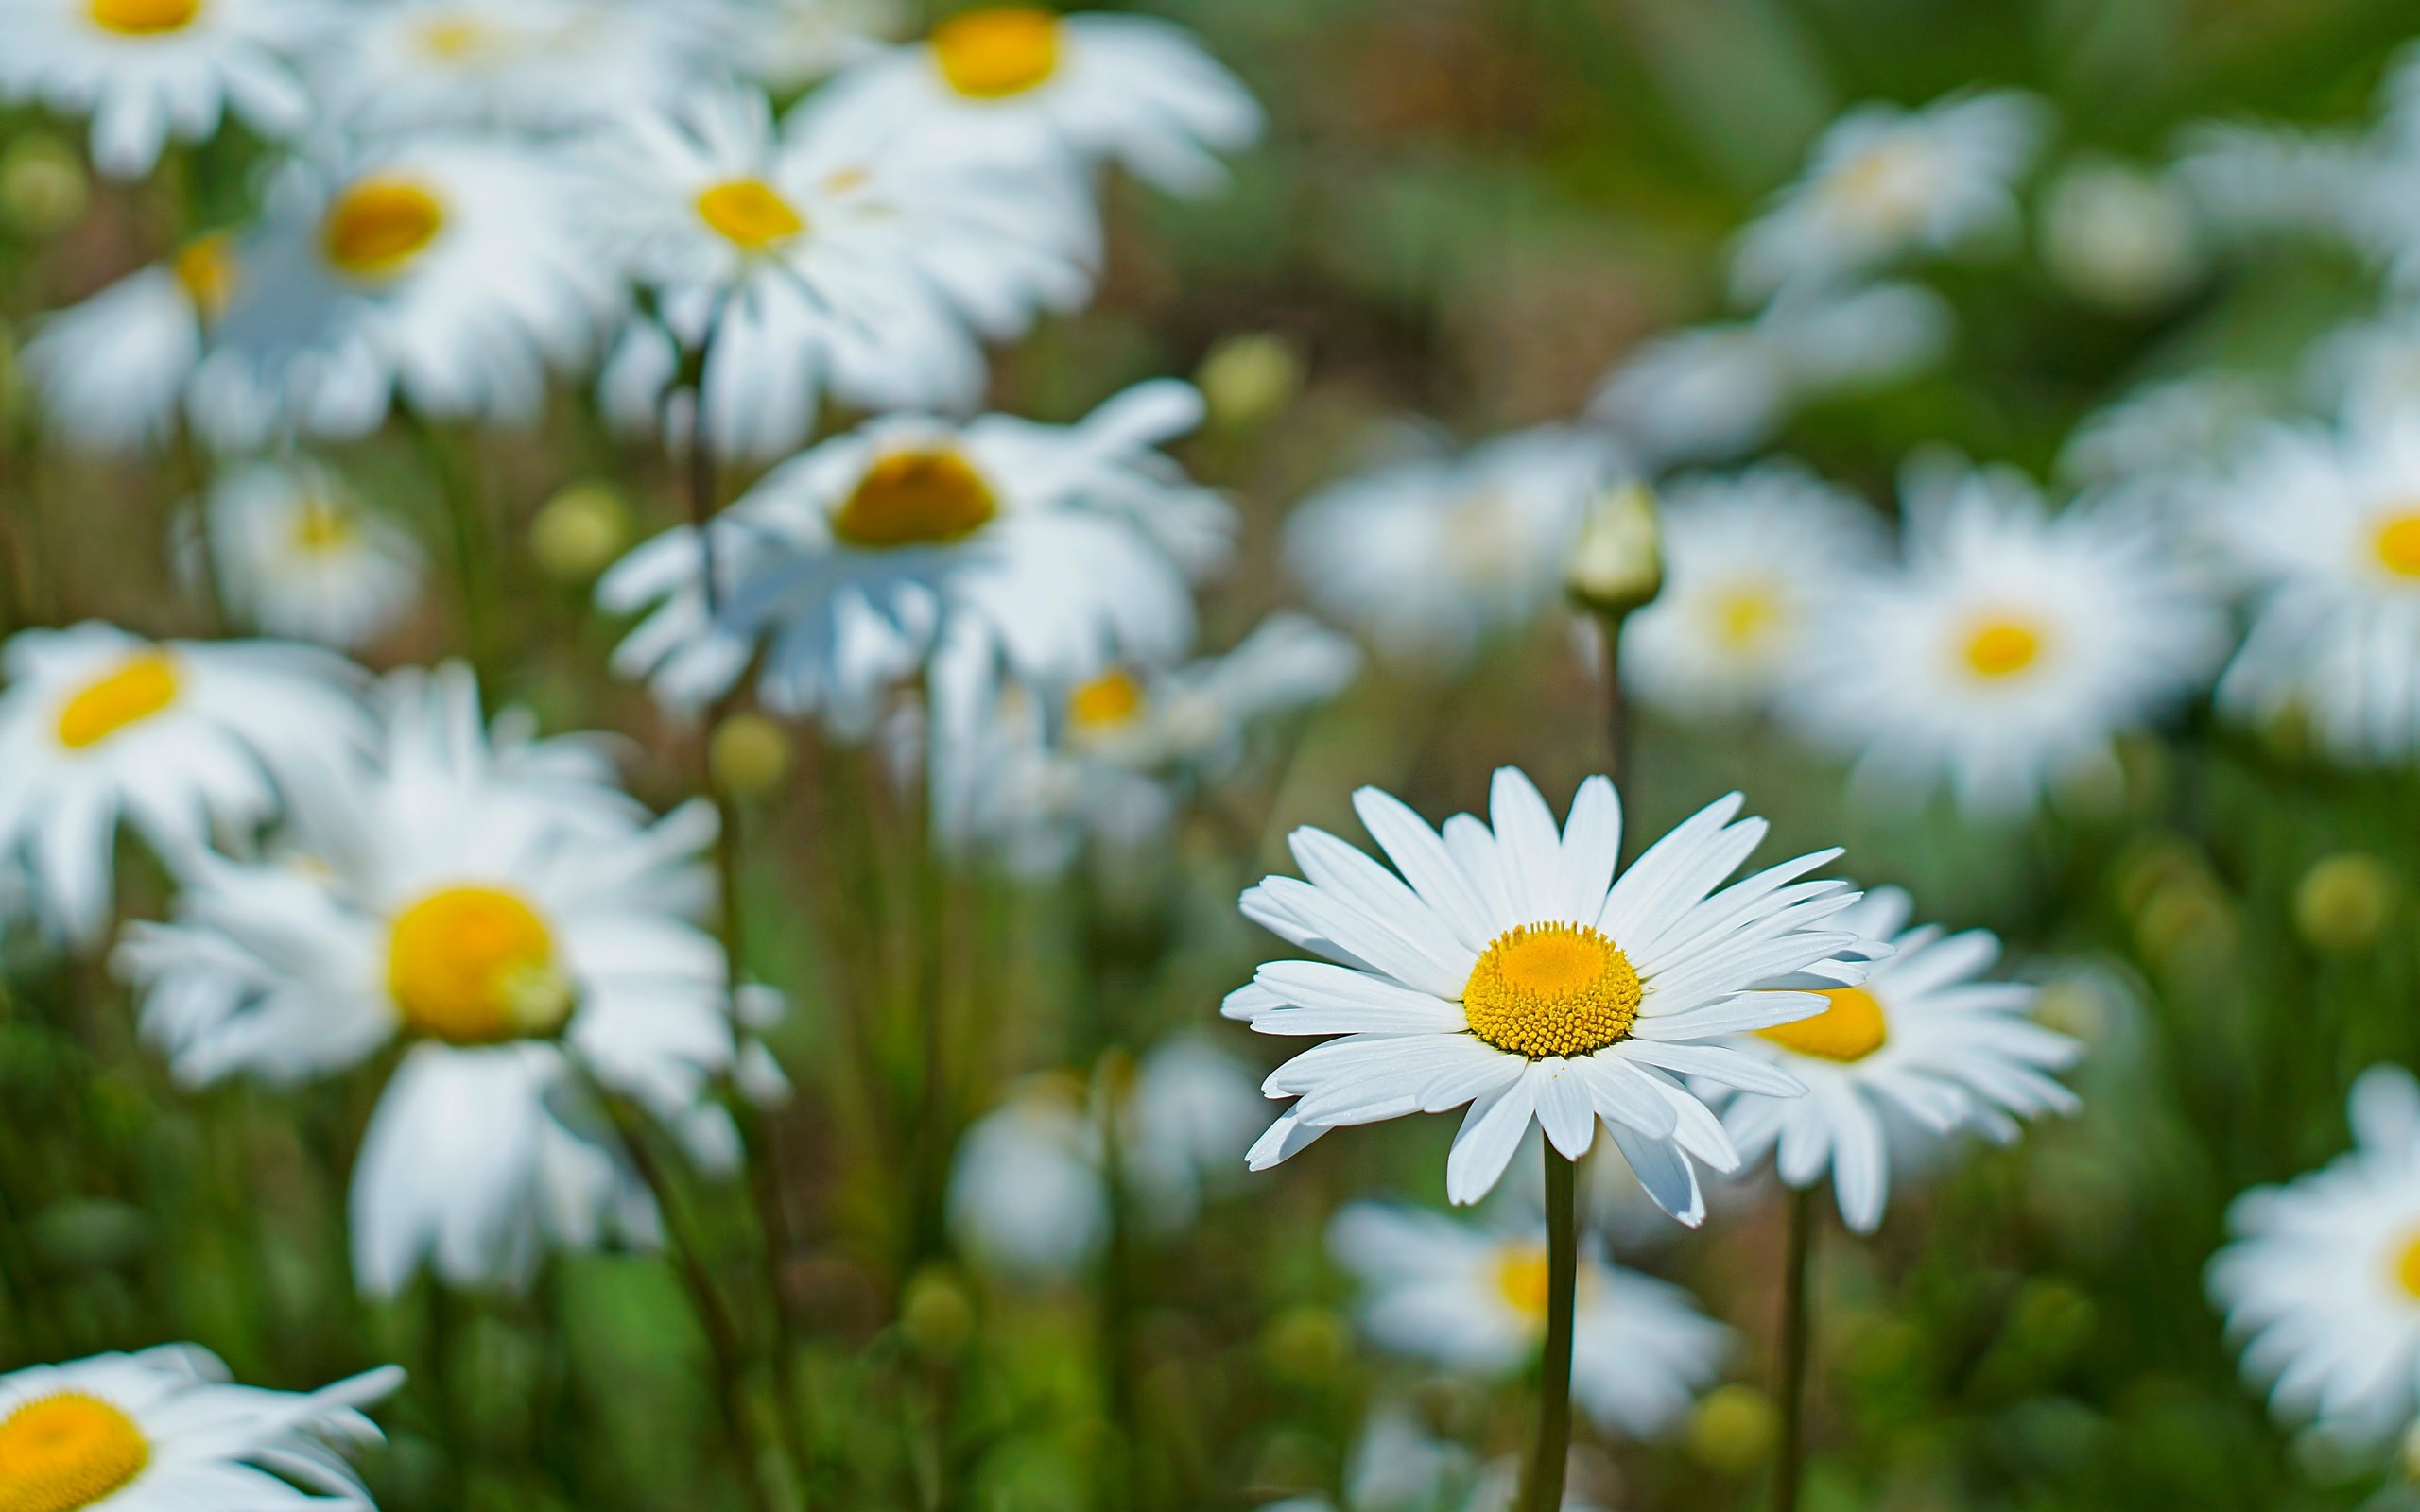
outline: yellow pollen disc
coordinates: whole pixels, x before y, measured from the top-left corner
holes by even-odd
[[[201,8],[201,0],[90,0],[89,14],[94,24],[106,30],[128,36],[157,36],[183,30],[195,21]]]
[[[1970,630],[1960,650],[1964,666],[1975,676],[1995,680],[2014,677],[2034,666],[2046,646],[2043,633],[2032,625],[2012,617],[1994,617],[1978,622]]]
[[[463,62],[495,50],[496,37],[493,31],[478,18],[467,15],[449,15],[427,21],[416,33],[418,43],[427,56],[448,62]]]
[[[68,1392],[27,1401],[0,1422],[0,1512],[73,1512],[108,1498],[140,1474],[149,1461],[149,1445],[132,1418],[114,1406],[83,1393]]]
[[[59,713],[57,730],[60,742],[70,750],[86,749],[164,711],[174,702],[181,688],[176,662],[166,651],[152,649],[136,653],[69,698]]]
[[[398,177],[371,177],[356,181],[338,194],[327,209],[320,227],[321,245],[328,261],[341,272],[361,280],[381,280],[402,272],[434,242],[445,226],[445,211],[438,198],[423,186]]]
[[[323,500],[313,498],[304,503],[290,524],[289,542],[298,554],[309,557],[330,555],[345,549],[356,539],[356,525],[347,513]]]
[[[1743,585],[1721,593],[1712,606],[1716,638],[1726,648],[1736,652],[1750,650],[1769,638],[1778,627],[1783,614],[1772,594],[1760,586]]]
[[[1114,669],[1077,687],[1068,698],[1067,711],[1069,722],[1080,730],[1097,731],[1125,726],[1136,719],[1144,710],[1147,696],[1139,680],[1123,669]]]
[[[1597,930],[1568,922],[1517,926],[1490,943],[1471,971],[1462,999],[1468,1027],[1481,1040],[1500,1049],[1535,1058],[1588,1054],[1626,1039],[1635,1022],[1643,994],[1639,977],[1622,951]]]
[[[2416,1299],[2420,1299],[2420,1235],[2416,1235],[2397,1248],[2394,1260],[2393,1268],[2395,1280],[2405,1293]]]
[[[1061,50],[1060,22],[1053,13],[1034,6],[1000,6],[965,11],[941,24],[932,33],[931,43],[942,78],[957,94],[976,99],[995,99],[1021,94],[1046,81],[1057,71]]]
[[[954,449],[903,451],[884,456],[871,466],[831,523],[838,538],[859,547],[883,548],[950,543],[974,534],[991,521],[998,508],[995,494],[971,463]]]
[[[569,1015],[573,1003],[572,986],[556,965],[553,936],[541,916],[515,893],[489,886],[464,885],[433,892],[394,917],[389,935],[388,982],[391,998],[407,1025],[423,1035],[458,1044],[484,1044],[553,1032]]]
[[[2391,573],[2403,577],[2420,579],[2420,506],[2400,508],[2380,524],[2373,540],[2377,560]]]
[[[233,237],[223,232],[194,238],[178,250],[171,261],[170,269],[203,319],[213,320],[222,314],[233,296],[238,273]]]
[[[1549,1297],[1548,1253],[1543,1245],[1505,1246],[1494,1260],[1494,1280],[1503,1298],[1516,1312],[1534,1322],[1542,1322],[1547,1314]]]
[[[1758,1030],[1759,1036],[1798,1055],[1843,1063],[1859,1061],[1881,1048],[1888,1040],[1887,1018],[1878,1001],[1862,988],[1849,987],[1822,991],[1828,1004],[1824,1010],[1812,1017]]]
[[[698,214],[709,228],[744,251],[760,252],[787,242],[805,230],[805,220],[775,188],[760,180],[741,179],[716,184],[700,192],[694,202]]]

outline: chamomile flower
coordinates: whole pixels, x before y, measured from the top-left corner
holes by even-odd
[[[1371,787],[1355,794],[1355,808],[1402,876],[1329,833],[1305,827],[1289,842],[1309,881],[1273,876],[1243,894],[1246,917],[1330,962],[1274,961],[1229,997],[1221,1011],[1265,1034],[1339,1036],[1282,1065],[1263,1086],[1271,1098],[1297,1098],[1251,1152],[1254,1170],[1279,1162],[1331,1128],[1471,1105],[1447,1160],[1446,1190],[1454,1203],[1473,1203],[1493,1188],[1533,1121],[1566,1159],[1587,1152],[1600,1120],[1655,1202],[1685,1224],[1703,1221],[1704,1203],[1693,1160],[1729,1173],[1739,1158],[1716,1118],[1677,1075],[1785,1097],[1802,1085],[1754,1057],[1707,1041],[1820,1012],[1821,998],[1761,985],[1814,967],[1841,986],[1862,978],[1861,963],[1834,959],[1857,941],[1827,922],[1857,898],[1837,882],[1798,880],[1839,852],[1806,854],[1721,887],[1767,832],[1762,819],[1737,820],[1737,795],[1712,803],[1657,842],[1616,880],[1622,817],[1614,786],[1602,777],[1583,782],[1560,836],[1548,807],[1524,774],[1507,766],[1495,773],[1491,827],[1467,814],[1448,819],[1442,837],[1401,802]]]
[[[2023,984],[1979,980],[1998,955],[1998,940],[1981,929],[1947,936],[1937,926],[1909,927],[1911,901],[1898,888],[1876,889],[1832,922],[1877,946],[1865,981],[1854,988],[1809,983],[1826,998],[1821,1014],[1741,1037],[1739,1047],[1767,1056],[1808,1087],[1803,1099],[1736,1096],[1723,1108],[1724,1125],[1750,1162],[1777,1150],[1779,1175],[1790,1187],[1809,1188],[1830,1172],[1843,1222],[1854,1231],[1870,1234],[1881,1221],[1891,1186],[1890,1151],[1911,1139],[1933,1144],[1963,1129],[2007,1143],[2018,1136],[2018,1118],[2075,1110],[2077,1099],[2049,1074],[2075,1062],[2083,1049],[2076,1040],[2032,1022],[2027,1015],[2035,990]]]
[[[291,0],[9,0],[0,9],[9,45],[0,52],[0,95],[35,99],[63,113],[91,115],[91,151],[95,165],[113,178],[138,178],[150,171],[170,138],[196,143],[215,136],[226,112],[271,138],[288,135],[308,119],[308,97],[287,57],[313,38],[320,23],[313,7]]]
[[[1288,570],[1324,614],[1363,635],[1390,657],[1447,666],[1464,663],[1491,637],[1523,629],[1561,599],[1566,555],[1589,503],[1624,474],[1622,455],[1600,436],[1576,429],[1546,427],[1501,437],[1460,455],[1401,461],[1331,486],[1304,500],[1286,524],[1285,549]]]
[[[1644,702],[1696,716],[1737,713],[1759,706],[1773,694],[1805,651],[1810,624],[1838,577],[1870,564],[1883,543],[1878,518],[1865,504],[1789,462],[1760,465],[1733,477],[1695,477],[1666,486],[1658,502],[1666,578],[1658,597],[1628,620],[1622,638],[1624,678]]]
[[[760,639],[766,645],[759,695],[782,713],[821,712],[846,731],[870,730],[881,694],[932,661],[947,640],[959,650],[942,671],[962,696],[1000,669],[1027,684],[1067,686],[1122,661],[1167,661],[1189,644],[1193,624],[1188,579],[1221,558],[1232,513],[1219,495],[1192,484],[1156,446],[1199,422],[1200,398],[1184,384],[1161,380],[1125,391],[1073,426],[1049,426],[994,414],[960,425],[931,417],[890,415],[819,445],[769,473],[711,526],[719,593],[709,616],[695,531],[679,528],[642,545],[603,577],[598,601],[617,613],[659,604],[614,653],[619,671],[650,676],[659,701],[691,711],[733,684]]]
[[[1008,172],[873,139],[846,123],[794,115],[779,140],[764,96],[737,90],[699,93],[670,114],[640,117],[592,153],[584,202],[599,251],[659,295],[662,323],[634,322],[608,367],[604,395],[624,422],[654,427],[681,350],[704,351],[705,431],[717,452],[766,459],[788,454],[805,439],[826,390],[865,408],[966,408],[978,397],[986,369],[979,339],[1016,335],[1039,308],[1072,309],[1087,295],[1098,250],[1093,213],[1073,186],[1058,179]]]
[[[2184,699],[2225,651],[2224,621],[2194,575],[2177,561],[2146,512],[2118,498],[2083,502],[2054,514],[2023,479],[1977,472],[1937,496],[1909,498],[1905,566],[1835,584],[1804,673],[1784,695],[1785,705],[1815,738],[1855,756],[1860,783],[1895,797],[1945,782],[1966,811],[1996,816],[2023,811],[2061,781],[2114,771],[2114,737],[2145,726]]]
[[[167,441],[182,420],[190,378],[202,357],[207,332],[232,298],[239,275],[235,236],[218,232],[191,239],[171,258],[119,279],[83,301],[46,318],[24,355],[41,395],[44,417],[72,441],[99,451],[125,451]]]
[[[2066,476],[2086,483],[2153,482],[2201,476],[2212,471],[2213,460],[2238,451],[2244,435],[2270,409],[2272,398],[2262,381],[2239,372],[2206,370],[2146,384],[2083,418],[2059,455],[2059,471]]]
[[[2351,321],[2315,341],[2303,365],[2305,385],[2316,408],[2358,427],[2392,426],[2398,415],[2420,412],[2420,306],[2400,302],[2372,318]]]
[[[1531,1366],[1543,1342],[1549,1297],[1546,1238],[1543,1225],[1485,1227],[1405,1205],[1363,1201],[1340,1211],[1330,1228],[1330,1250],[1367,1290],[1359,1314],[1363,1329],[1380,1347],[1485,1379],[1513,1375]],[[1601,1429],[1634,1438],[1653,1438],[1676,1425],[1717,1375],[1731,1347],[1730,1331],[1703,1315],[1682,1288],[1614,1264],[1602,1257],[1592,1239],[1582,1250],[1575,1313],[1572,1387],[1577,1405]]]
[[[2347,1103],[2355,1148],[2320,1169],[2280,1186],[2260,1187],[2238,1196],[2227,1216],[2233,1239],[2209,1263],[2206,1284],[2240,1348],[2246,1380],[2266,1390],[2274,1414],[2334,1437],[2377,1445],[2420,1420],[2420,1088],[2401,1067],[2380,1065],[2360,1074]]]
[[[1199,193],[1217,187],[1226,177],[1216,154],[1243,148],[1258,136],[1262,112],[1243,85],[1183,29],[1155,18],[1100,13],[1059,15],[1043,7],[1009,4],[978,7],[948,17],[923,43],[884,50],[836,77],[809,109],[881,134],[905,135],[956,154],[1074,175],[1113,158],[1143,179],[1171,192]]]
[[[544,1246],[587,1247],[613,1234],[642,1244],[656,1236],[656,1211],[606,1135],[590,1089],[598,1085],[646,1107],[711,1161],[735,1145],[706,1083],[734,1065],[735,1035],[720,951],[691,918],[710,896],[696,854],[713,835],[712,816],[696,804],[654,823],[611,820],[576,756],[509,731],[493,744],[450,685],[409,684],[394,698],[382,759],[302,802],[295,860],[203,862],[179,900],[173,922],[131,930],[116,962],[142,988],[142,1026],[182,1081],[199,1086],[241,1074],[288,1082],[352,1068],[397,1039],[406,1046],[380,1095],[353,1174],[350,1202],[354,1271],[366,1292],[390,1296],[425,1263],[452,1283],[524,1280]]]
[[[25,857],[42,920],[78,944],[97,942],[108,922],[113,894],[112,851],[121,816],[171,865],[183,864],[218,833],[238,844],[280,808],[281,789],[318,776],[369,738],[351,664],[315,648],[273,643],[152,642],[94,621],[65,630],[27,629],[9,639],[0,656],[9,681],[0,709],[0,854]]]
[[[351,1452],[382,1437],[360,1409],[395,1390],[403,1372],[388,1366],[306,1394],[235,1385],[215,1355],[189,1344],[103,1355],[0,1375],[0,1496],[24,1512],[249,1512],[268,1507],[369,1512],[370,1495],[347,1461]]]
[[[254,462],[215,480],[202,507],[204,545],[227,607],[265,632],[350,649],[378,637],[408,609],[421,586],[424,554],[406,532],[365,507],[341,477],[318,462]]]
[[[720,52],[731,71],[778,93],[796,90],[823,79],[838,69],[868,56],[908,30],[908,9],[903,0],[721,0],[710,22]]]

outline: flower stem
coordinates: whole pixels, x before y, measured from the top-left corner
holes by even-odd
[[[1599,616],[1603,637],[1605,700],[1605,730],[1608,745],[1606,773],[1618,788],[1628,781],[1631,762],[1632,745],[1631,719],[1620,672],[1620,641],[1623,618],[1611,614]]]
[[[1783,1284],[1783,1309],[1781,1326],[1780,1443],[1773,1487],[1773,1512],[1796,1512],[1800,1498],[1805,1444],[1805,1400],[1811,1329],[1809,1286],[1815,1225],[1814,1193],[1811,1187],[1794,1192],[1790,1200]]]
[[[1550,1141],[1542,1141],[1545,1167],[1548,1273],[1548,1303],[1542,1366],[1538,1437],[1523,1505],[1524,1512],[1557,1512],[1563,1503],[1571,1429],[1570,1385],[1572,1373],[1578,1261],[1578,1234],[1575,1163],[1558,1152]]]

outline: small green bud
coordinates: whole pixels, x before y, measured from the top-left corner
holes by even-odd
[[[901,1302],[901,1329],[910,1343],[927,1357],[945,1358],[961,1352],[973,1337],[977,1321],[975,1301],[954,1272],[944,1264],[929,1264],[911,1278]]]
[[[1332,1379],[1351,1359],[1351,1337],[1345,1322],[1333,1310],[1305,1304],[1289,1310],[1271,1319],[1263,1331],[1260,1342],[1262,1353],[1272,1372],[1297,1383],[1317,1383]]]
[[[1304,363],[1297,347],[1286,337],[1270,333],[1249,333],[1223,338],[1205,355],[1195,377],[1202,395],[1211,425],[1223,429],[1242,429],[1268,419],[1282,409],[1299,392],[1304,377]]]
[[[2384,933],[2397,902],[2400,888],[2394,872],[2378,857],[2363,851],[2344,851],[2324,858],[2309,868],[2298,884],[2293,900],[2294,922],[2304,940],[2318,950],[2333,952],[2354,951],[2373,945]]]
[[[630,509],[619,490],[606,482],[592,480],[568,485],[556,493],[542,507],[531,526],[530,548],[542,571],[567,583],[583,583],[595,577],[622,552],[633,530]]]
[[[761,713],[740,713],[724,719],[713,731],[708,751],[709,771],[716,783],[725,791],[745,796],[758,796],[777,788],[788,771],[792,753],[791,736],[778,724]]]
[[[10,230],[28,239],[45,239],[67,229],[82,217],[90,199],[90,180],[76,151],[54,135],[31,131],[16,138],[0,156],[0,214]]]
[[[1708,1468],[1728,1475],[1744,1475],[1767,1461],[1772,1453],[1778,1435],[1778,1416],[1772,1401],[1759,1390],[1742,1383],[1718,1387],[1701,1400],[1687,1426],[1687,1443],[1693,1456]]]
[[[1616,622],[1652,600],[1661,590],[1664,575],[1657,505],[1653,493],[1646,485],[1634,481],[1618,485],[1599,497],[1589,508],[1569,558],[1565,586],[1576,604]]]

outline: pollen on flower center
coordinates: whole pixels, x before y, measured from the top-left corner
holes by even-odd
[[[498,50],[499,35],[477,16],[458,13],[439,16],[424,23],[415,34],[422,50],[429,57],[450,63],[464,63]]]
[[[573,1007],[573,986],[556,964],[554,938],[542,916],[516,893],[493,886],[462,885],[433,892],[396,915],[389,929],[388,975],[390,997],[409,1028],[456,1044],[484,1044],[550,1033],[561,1026]]]
[[[1843,1063],[1858,1062],[1881,1048],[1888,1040],[1887,1018],[1877,999],[1862,988],[1849,987],[1822,991],[1828,1006],[1814,1016],[1755,1031],[1763,1038],[1799,1055]]]
[[[1012,5],[977,9],[952,17],[935,28],[930,41],[942,77],[952,90],[970,98],[995,99],[1021,94],[1045,82],[1057,71],[1062,51],[1059,18],[1043,8]]]
[[[1960,648],[1963,666],[1974,675],[1991,681],[2013,678],[2035,666],[2046,646],[2045,635],[2035,625],[2013,616],[1999,615],[1979,620],[1968,631]]]
[[[157,36],[183,30],[195,21],[201,8],[201,0],[90,0],[89,14],[94,24],[106,30],[129,36]]]
[[[61,745],[72,750],[84,750],[167,709],[177,699],[181,680],[174,659],[164,650],[149,649],[135,653],[71,696],[60,711],[56,731]]]
[[[2405,578],[2420,579],[2420,506],[2401,507],[2380,523],[2374,538],[2374,548],[2378,560],[2389,572]]]
[[[303,502],[289,527],[289,542],[297,553],[305,557],[320,557],[342,551],[354,541],[358,529],[345,511],[321,499],[312,498]]]
[[[2405,1294],[2416,1300],[2420,1300],[2420,1232],[2416,1232],[2396,1247],[2393,1255],[2392,1268],[2394,1280]]]
[[[400,273],[426,250],[445,228],[445,210],[436,196],[420,184],[396,177],[370,177],[351,184],[331,201],[320,225],[320,241],[327,259],[337,270],[359,280],[381,280]]]
[[[997,511],[997,499],[988,483],[966,458],[953,448],[895,452],[873,463],[831,522],[835,536],[860,548],[886,548],[947,543],[967,538],[987,524]]]
[[[1078,686],[1067,699],[1067,719],[1078,730],[1097,732],[1122,727],[1133,722],[1142,713],[1148,697],[1139,680],[1126,670],[1115,668]]]
[[[1740,584],[1718,595],[1711,606],[1715,635],[1720,644],[1734,652],[1753,649],[1770,637],[1778,627],[1783,616],[1773,594],[1762,584]]]
[[[1495,938],[1479,956],[1466,983],[1462,1001],[1468,1027],[1478,1038],[1502,1050],[1531,1057],[1586,1055],[1625,1039],[1635,1022],[1642,999],[1641,980],[1624,954],[1613,941],[1593,928],[1572,923],[1519,925]]]
[[[758,179],[740,179],[714,184],[700,192],[694,202],[697,213],[709,228],[743,251],[760,252],[787,242],[807,229],[804,217],[773,186]]]
[[[225,232],[214,232],[192,239],[177,251],[170,262],[171,271],[204,321],[214,320],[224,312],[233,296],[238,271],[232,235]]]
[[[149,1462],[149,1444],[131,1418],[116,1407],[84,1393],[68,1392],[29,1400],[0,1422],[0,1508],[8,1512],[73,1512],[104,1500],[134,1479]]]

